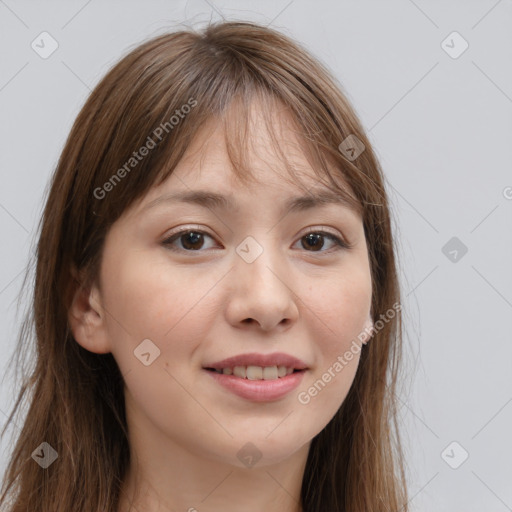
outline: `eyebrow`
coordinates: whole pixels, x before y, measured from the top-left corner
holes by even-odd
[[[231,196],[222,195],[213,191],[205,190],[197,190],[193,191],[189,191],[170,193],[160,196],[146,204],[142,209],[143,212],[162,204],[179,202],[193,204],[210,209],[219,209],[228,211],[239,212],[240,207]],[[330,191],[317,190],[313,190],[309,195],[293,197],[287,200],[283,206],[283,211],[296,212],[303,212],[314,208],[332,204],[339,205],[349,209],[354,212],[358,212],[358,207],[340,195]]]

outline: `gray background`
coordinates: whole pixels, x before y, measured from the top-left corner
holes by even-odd
[[[512,306],[512,142],[512,1],[504,0],[434,2],[420,1],[279,1],[98,1],[35,2],[0,0],[0,232],[0,362],[4,369],[14,348],[20,320],[16,315],[16,302],[26,264],[33,248],[45,190],[74,119],[91,89],[128,48],[183,23],[201,25],[211,19],[246,19],[268,24],[299,40],[335,73],[369,133],[388,180],[399,251],[406,330],[406,382],[399,396],[402,431],[406,447],[411,508],[417,511],[472,511],[501,512],[512,509],[512,402],[512,340],[510,335]],[[60,46],[47,60],[40,57],[30,46],[43,30],[49,32]],[[7,380],[0,393],[0,427],[13,402],[13,386]],[[9,442],[2,440],[0,472],[4,470]],[[455,59],[464,42],[449,34],[456,30],[470,47]],[[455,245],[442,248],[455,236]],[[461,465],[465,451],[470,455]]]

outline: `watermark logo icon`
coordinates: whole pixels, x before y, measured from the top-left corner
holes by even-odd
[[[441,249],[442,253],[451,261],[454,263],[458,263],[464,256],[468,252],[468,248],[460,239],[456,237],[452,237]]]
[[[261,451],[252,443],[248,441],[237,453],[237,457],[246,467],[251,468],[261,459],[262,455]]]
[[[456,441],[452,441],[441,453],[441,458],[453,469],[457,469],[469,458],[469,454],[461,444]]]
[[[32,41],[31,46],[34,51],[43,59],[47,59],[58,49],[59,45],[57,41],[47,32],[43,31]]]
[[[134,349],[134,355],[146,366],[150,365],[159,357],[161,352],[159,348],[149,339],[145,339]]]
[[[263,252],[263,248],[252,236],[248,236],[237,246],[236,251],[239,256],[247,263],[251,263],[255,261]]]
[[[37,447],[31,455],[34,461],[35,461],[44,469],[48,468],[58,457],[58,454],[52,446],[46,442],[43,442]]]
[[[461,34],[456,31],[452,31],[441,43],[441,47],[452,59],[456,59],[460,57],[469,47],[469,43],[463,38]]]
[[[338,149],[349,161],[353,161],[361,155],[365,149],[365,146],[362,141],[352,134],[347,137],[339,144]]]

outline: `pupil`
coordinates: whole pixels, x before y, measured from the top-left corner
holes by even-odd
[[[320,244],[319,242],[322,237],[322,235],[311,233],[305,236],[306,240],[307,238],[307,243],[313,246],[313,247],[320,248],[324,244]]]
[[[198,240],[202,235],[201,233],[191,232],[187,233],[189,234],[184,235],[185,243],[183,243],[183,247],[190,249],[197,249],[201,248],[202,244],[198,247],[193,246],[198,242]]]

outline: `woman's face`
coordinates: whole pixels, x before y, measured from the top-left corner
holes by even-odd
[[[319,184],[288,127],[284,113],[277,116],[283,148],[294,167],[305,171],[301,174],[310,194],[288,181],[281,160],[270,151],[270,138],[254,109],[251,137],[252,147],[249,160],[258,179],[257,185],[245,186],[234,180],[219,124],[206,125],[171,176],[130,209],[111,227],[105,242],[98,293],[105,351],[112,351],[125,380],[126,406],[131,435],[143,439],[147,450],[165,451],[167,446],[178,445],[197,456],[240,467],[271,464],[292,456],[326,426],[342,403],[352,383],[359,361],[360,336],[370,311],[372,291],[368,255],[361,217],[341,202],[311,203],[311,196],[331,191]],[[205,369],[227,358],[246,354],[271,355],[267,361],[248,360],[250,379]],[[277,352],[301,360],[306,369],[284,377],[281,366],[297,368],[301,365],[273,358]],[[198,195],[195,200],[170,199],[172,195],[200,194],[225,196],[225,202]],[[338,245],[336,239],[350,243],[351,249]]]

